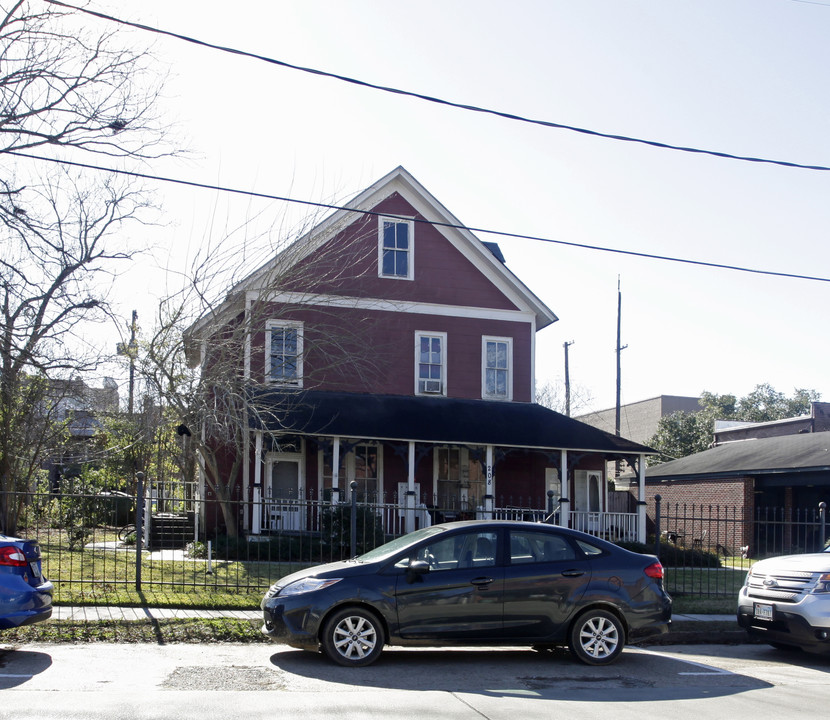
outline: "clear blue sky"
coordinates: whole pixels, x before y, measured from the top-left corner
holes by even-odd
[[[315,201],[347,198],[398,165],[403,165],[465,224],[567,241],[791,273],[830,277],[830,174],[694,155],[534,126],[373,91],[137,32],[136,42],[154,42],[153,52],[171,72],[163,108],[194,154],[186,161],[157,163],[145,171]],[[830,3],[784,0],[619,0],[457,1],[313,0],[238,2],[147,0],[137,3],[93,1],[92,6],[128,19],[301,65],[452,100],[603,132],[736,154],[830,166]],[[592,394],[591,410],[614,405],[617,279],[623,290],[623,403],[664,394],[695,395],[704,390],[742,395],[764,381],[789,394],[797,387],[813,388],[830,397],[827,369],[830,343],[826,325],[830,283],[767,277],[482,235],[500,243],[509,266],[561,319],[538,336],[537,381],[562,379],[564,341],[575,341],[570,350],[571,381]],[[215,235],[256,215],[249,235],[291,225],[298,215],[277,203],[225,198],[203,191],[159,187],[167,224],[141,236],[154,244],[159,264],[183,269],[188,255]],[[165,292],[165,275],[147,263],[122,276],[117,295],[125,319],[136,304],[143,319],[152,312],[151,298]]]

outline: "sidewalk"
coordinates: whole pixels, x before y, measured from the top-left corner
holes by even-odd
[[[245,610],[215,610],[142,607],[98,606],[53,606],[52,620],[96,621],[101,620],[130,620],[202,618],[203,619],[228,618],[244,620],[259,620],[263,617],[260,609]],[[672,618],[674,622],[700,621],[717,622],[736,622],[735,615],[677,614],[673,614]]]
[[[153,619],[174,619],[197,618],[205,619],[226,618],[245,620],[261,620],[262,616],[261,610],[217,610],[138,607],[102,606],[54,606],[51,620],[61,621],[65,620],[93,622],[103,620],[122,620],[133,621]]]

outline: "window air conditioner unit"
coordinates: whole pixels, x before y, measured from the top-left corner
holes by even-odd
[[[442,384],[440,380],[425,380],[424,383],[424,393],[436,393],[440,394],[442,391]]]

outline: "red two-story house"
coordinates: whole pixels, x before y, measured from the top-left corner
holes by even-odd
[[[558,318],[508,269],[497,245],[480,241],[401,166],[359,194],[231,290],[227,303],[244,304],[247,327],[244,371],[257,412],[252,413],[249,445],[238,479],[238,490],[250,509],[242,521],[248,533],[314,529],[309,503],[341,502],[355,497],[377,509],[388,533],[408,531],[426,523],[466,517],[543,518],[555,508],[555,521],[595,533],[644,540],[644,510],[609,513],[606,461],[624,458],[640,470],[640,501],[647,448],[534,404],[535,334]],[[219,311],[190,328],[190,338],[198,339],[223,316]],[[224,316],[239,319],[238,311]]]

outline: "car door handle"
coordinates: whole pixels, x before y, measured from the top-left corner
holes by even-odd
[[[478,586],[485,586],[490,584],[493,582],[493,578],[484,577],[479,577],[471,580],[471,584]]]
[[[561,574],[566,577],[578,577],[583,575],[586,573],[582,570],[576,569],[568,570],[562,572]]]

